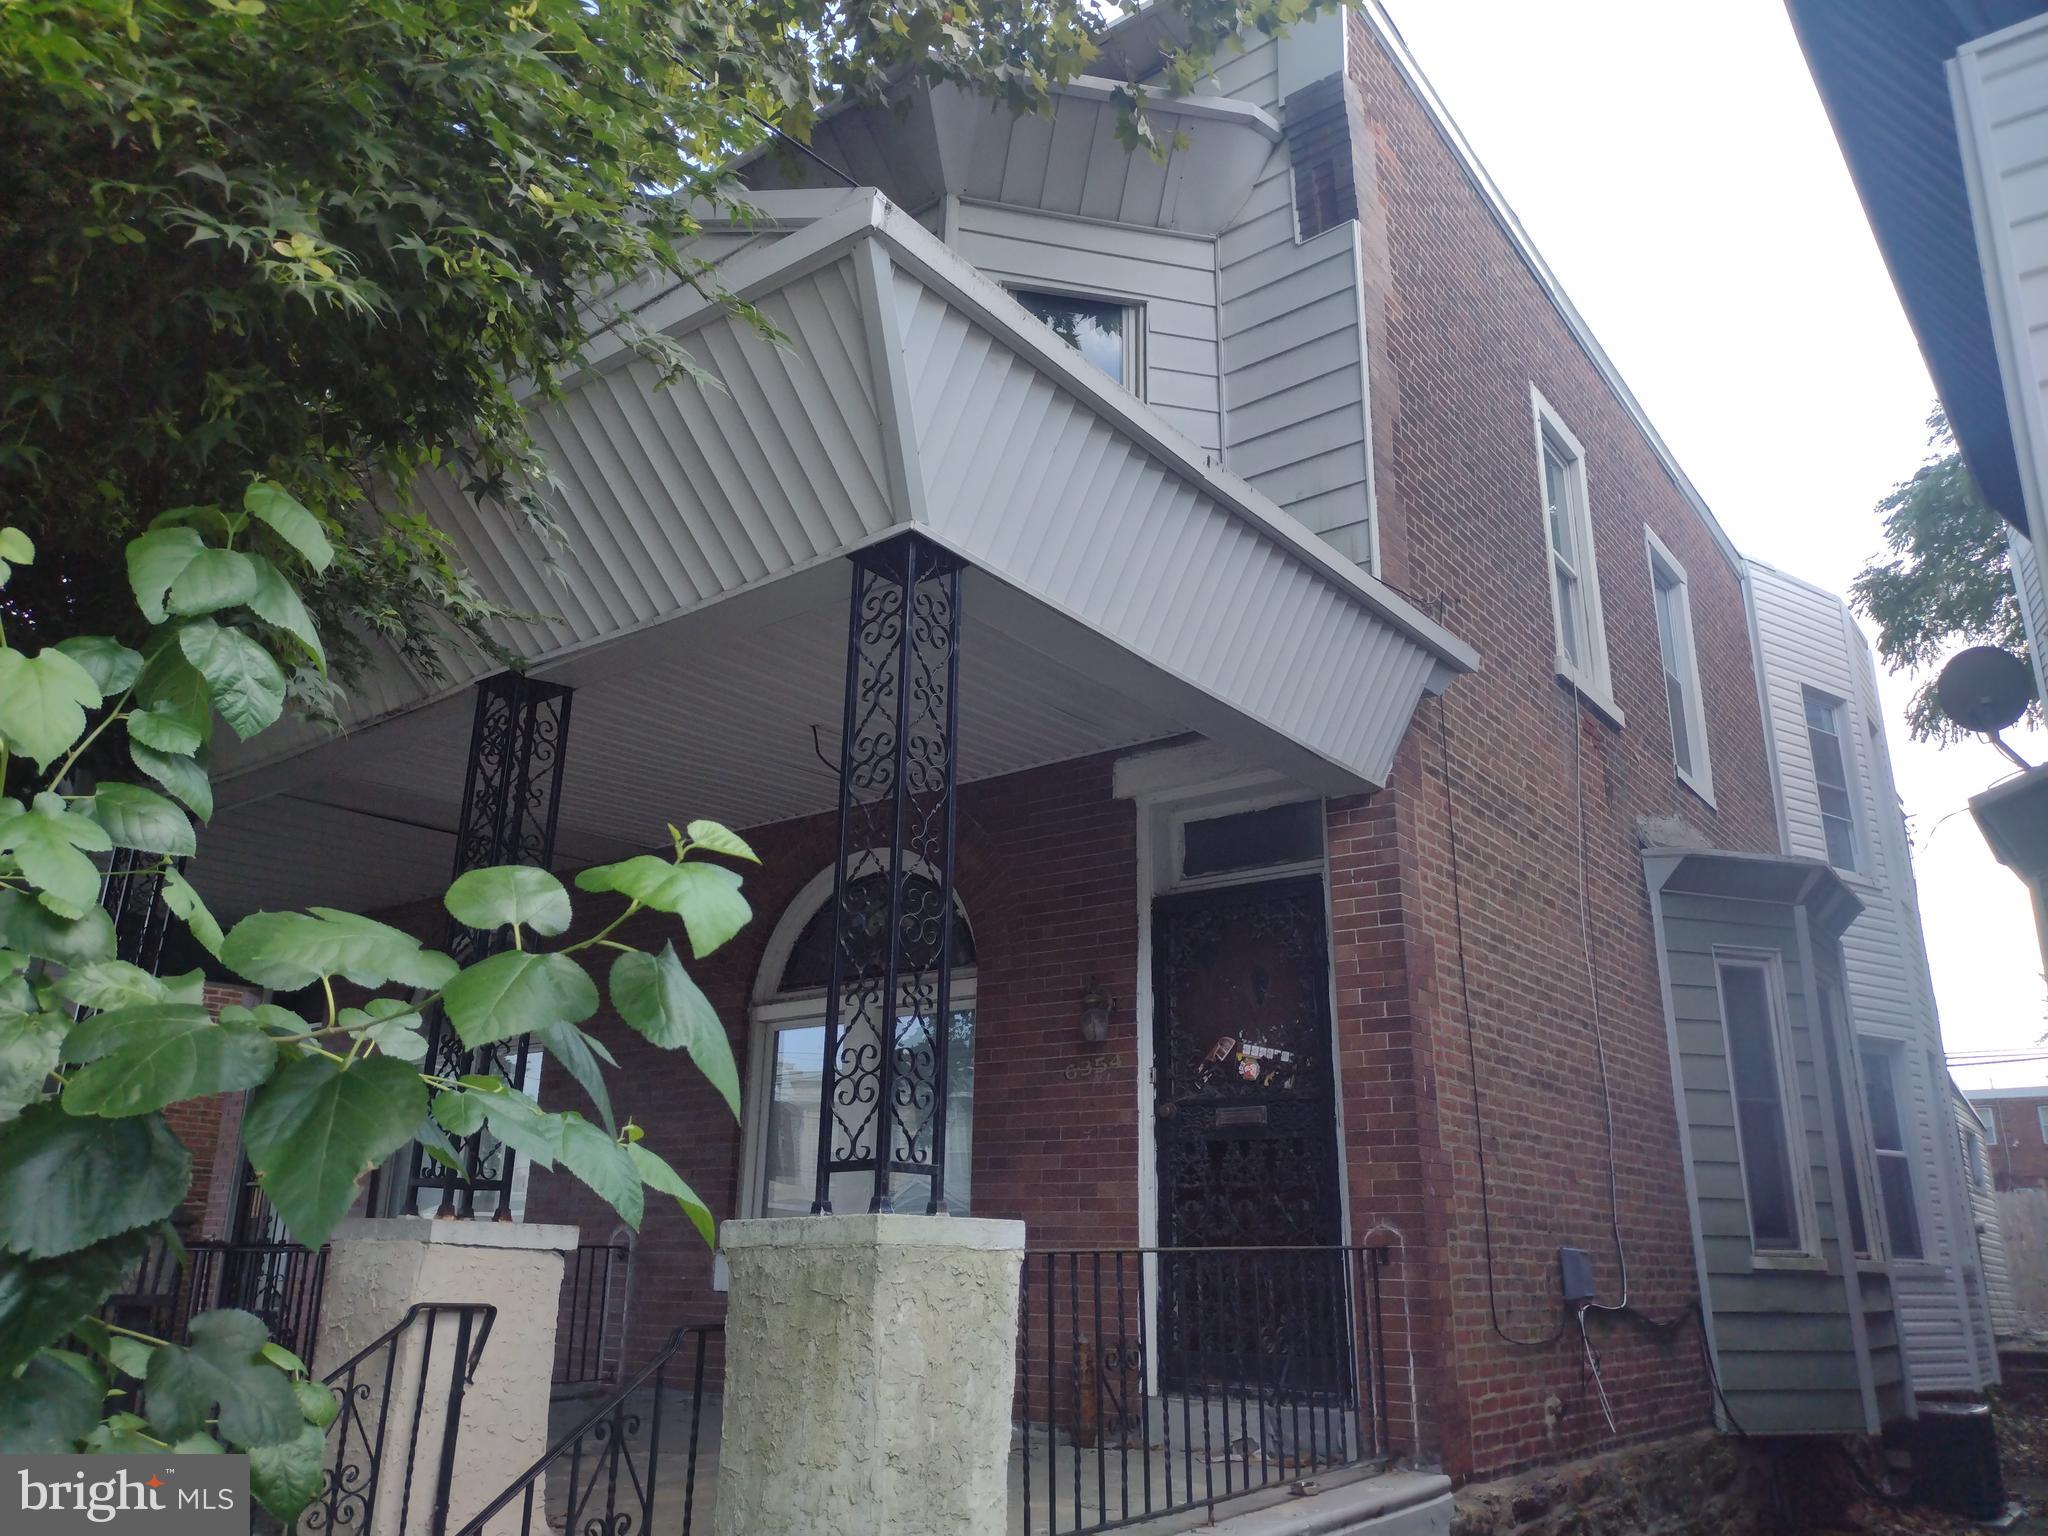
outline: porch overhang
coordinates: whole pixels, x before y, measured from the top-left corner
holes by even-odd
[[[450,485],[428,484],[421,494],[486,593],[527,618],[504,623],[500,638],[537,675],[578,686],[577,739],[626,756],[648,749],[628,729],[656,712],[673,722],[644,782],[613,761],[601,789],[582,768],[564,795],[564,857],[605,856],[659,839],[630,803],[666,789],[677,758],[698,760],[715,788],[723,758],[729,794],[691,792],[689,811],[748,825],[828,807],[811,728],[839,720],[849,553],[914,529],[965,561],[962,774],[965,780],[1135,742],[1195,732],[1324,794],[1379,788],[1419,699],[1478,663],[1471,649],[1192,446],[885,198],[863,191],[763,195],[761,226],[708,231],[728,290],[756,306],[783,335],[778,342],[684,284],[630,294],[643,325],[681,339],[707,378],[662,388],[652,364],[615,342],[601,344],[563,398],[535,410],[535,435],[553,462],[562,548],[550,550],[516,518],[479,510]],[[466,686],[496,664],[450,654],[445,677],[424,677],[391,652],[357,690],[340,738],[290,726],[222,754],[216,848],[247,841],[267,799],[323,782],[329,811],[405,803],[421,831],[441,827],[460,781]],[[1003,739],[976,758],[982,733]]]

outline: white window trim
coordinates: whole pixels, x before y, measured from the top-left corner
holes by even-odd
[[[1644,534],[1652,585],[1653,621],[1660,586],[1675,589],[1682,654],[1680,682],[1687,710],[1687,730],[1696,765],[1690,770],[1676,762],[1676,744],[1674,739],[1674,765],[1678,780],[1710,805],[1715,804],[1702,681],[1698,665],[1696,634],[1691,613],[1689,580],[1683,564],[1646,524]],[[1662,666],[1661,631],[1658,652]]]
[[[1882,1211],[1882,1194],[1875,1164],[1874,1138],[1870,1126],[1866,1083],[1862,1076],[1861,1041],[1849,1018],[1846,980],[1836,977],[1814,978],[1815,1015],[1820,1028],[1828,1031],[1841,1067],[1849,1128],[1854,1144],[1836,1149],[1846,1172],[1854,1171],[1861,1200],[1867,1249],[1852,1253],[1857,1262],[1879,1267],[1889,1259],[1888,1237]],[[1837,1219],[1837,1238],[1853,1250],[1853,1238],[1845,1213]],[[1824,1006],[1830,997],[1834,1007]],[[1816,1063],[1824,1062],[1816,1052]]]
[[[1086,300],[1121,307],[1127,316],[1124,332],[1123,379],[1110,381],[1142,401],[1147,397],[1145,336],[1147,328],[1147,303],[1128,294],[1069,283],[1016,278],[1005,280],[1002,285],[1005,293],[1022,305],[1021,294],[1030,293]]]
[[[742,1161],[738,1208],[741,1218],[752,1219],[762,1214],[761,1184],[767,1152],[766,1140],[773,1083],[773,1037],[782,1029],[823,1024],[826,989],[780,992],[778,986],[795,944],[812,917],[832,900],[835,870],[828,865],[801,888],[785,907],[765,947],[749,1008],[746,1073],[742,1094]],[[975,1008],[978,971],[973,965],[953,969],[949,1001],[954,1010]],[[848,861],[849,879],[887,871],[882,855],[873,849],[856,852]],[[904,860],[906,871],[936,881],[936,871],[924,860],[906,852]]]
[[[1618,728],[1626,722],[1614,699],[1590,508],[1590,486],[1585,450],[1533,383],[1530,388],[1536,475],[1537,506],[1543,530],[1545,553],[1544,579],[1553,615],[1554,664],[1556,675]],[[1587,658],[1585,664],[1573,663],[1564,644],[1564,619],[1557,600],[1556,562],[1558,555],[1551,532],[1544,475],[1545,442],[1567,455],[1573,466],[1577,501],[1570,511],[1584,550],[1577,574],[1585,618]]]
[[[1745,1225],[1751,1235],[1753,1269],[1810,1268],[1825,1263],[1817,1242],[1818,1222],[1811,1176],[1811,1159],[1804,1125],[1788,1006],[1783,984],[1782,956],[1776,951],[1716,946],[1712,953],[1723,1057],[1728,1069],[1731,1109],[1743,1195]],[[1749,1206],[1746,1151],[1742,1145],[1741,1117],[1735,1099],[1733,1056],[1721,979],[1723,966],[1752,968],[1762,972],[1777,1074],[1781,1119],[1791,1179],[1797,1246],[1783,1249],[1757,1249],[1754,1242],[1754,1225]]]
[[[1864,1051],[1873,1051],[1886,1061],[1895,1110],[1899,1123],[1901,1148],[1895,1151],[1876,1147],[1874,1125],[1869,1129],[1872,1164],[1880,1169],[1885,1157],[1901,1158],[1906,1167],[1920,1251],[1918,1258],[1898,1253],[1891,1232],[1880,1180],[1876,1192],[1876,1208],[1885,1232],[1885,1249],[1894,1264],[1935,1264],[1928,1179],[1923,1176],[1914,1147],[1917,1125],[1912,1109],[1914,1084],[1910,1081],[1911,1063],[1908,1042],[1880,1035],[1857,1033],[1859,1076]]]
[[[1821,858],[1846,879],[1874,883],[1872,843],[1866,834],[1861,806],[1863,773],[1861,763],[1850,748],[1856,721],[1848,700],[1828,689],[1804,681],[1800,685],[1800,728],[1807,745],[1808,775],[1813,788],[1816,825],[1820,835]],[[1809,696],[1825,702],[1834,712],[1836,740],[1849,810],[1848,821],[1856,864],[1850,867],[1834,864],[1826,840],[1826,813],[1822,807],[1818,771],[1810,743],[1811,723],[1805,710]]]

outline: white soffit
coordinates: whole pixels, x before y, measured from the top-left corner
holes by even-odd
[[[1478,663],[1472,650],[1206,457],[1141,403],[1084,364],[1000,289],[874,191],[795,195],[779,241],[748,240],[721,274],[784,334],[773,342],[684,286],[648,295],[641,318],[678,334],[717,385],[660,388],[648,364],[615,346],[536,413],[536,435],[553,460],[562,547],[553,551],[506,514],[479,511],[451,487],[429,490],[431,508],[486,593],[528,616],[504,625],[503,641],[543,675],[605,674],[600,649],[648,654],[672,620],[713,606],[760,603],[797,572],[837,581],[840,555],[903,528],[918,527],[991,575],[980,615],[1031,648],[1146,703],[1160,719],[1229,742],[1331,794],[1380,786],[1418,699]],[[365,689],[359,725],[450,695],[487,667],[471,660],[438,685],[387,666]],[[227,780],[295,752],[322,759],[331,749],[301,736],[221,754]],[[781,195],[756,199],[772,221]]]

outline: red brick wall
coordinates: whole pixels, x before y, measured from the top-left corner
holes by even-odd
[[[958,889],[974,931],[979,960],[972,1213],[1026,1220],[1034,1247],[1071,1243],[1134,1245],[1137,1239],[1135,968],[1137,909],[1134,812],[1110,794],[1111,758],[1098,757],[966,787],[958,830]],[[647,1145],[668,1158],[723,1220],[739,1209],[740,1138],[729,1114],[686,1058],[647,1046],[605,1010],[590,1026],[617,1053],[622,1070],[612,1075],[616,1112],[647,1127]],[[724,1019],[744,1071],[749,1003],[765,945],[789,901],[834,857],[832,818],[820,817],[748,831],[764,865],[746,876],[756,918],[730,945],[692,969]],[[636,1262],[632,1355],[640,1358],[680,1322],[718,1316],[723,1299],[711,1290],[711,1256],[678,1211],[651,1202]],[[606,1239],[617,1218],[572,1180],[536,1172],[528,1189],[527,1220],[580,1222],[587,1242]],[[1090,974],[1121,1001],[1106,1044],[1086,1047],[1078,1039],[1079,998]],[[654,915],[621,929],[619,937],[644,946],[678,934],[672,920]],[[585,1107],[575,1085],[550,1073],[542,1094],[551,1107]],[[1114,1057],[1122,1067],[1072,1080],[1069,1065]]]
[[[167,1107],[165,1121],[192,1157],[192,1182],[172,1221],[187,1238],[225,1237],[240,1169],[241,1094],[194,1099]],[[216,1017],[223,1006],[249,1003],[253,996],[244,988],[229,984],[209,984],[203,989],[202,1002]]]
[[[1482,652],[1483,668],[1418,713],[1388,794],[1330,808],[1341,1030],[1355,1221],[1392,1220],[1411,1244],[1410,1284],[1429,1328],[1419,1388],[1445,1464],[1458,1475],[1494,1473],[1611,1438],[1583,1374],[1584,1346],[1574,1325],[1550,1343],[1510,1344],[1492,1326],[1474,1115],[1475,1051],[1500,1325],[1517,1339],[1549,1339],[1562,1322],[1555,1248],[1574,1244],[1591,1253],[1603,1302],[1622,1296],[1609,1204],[1607,1134],[1591,1024],[1596,999],[1614,1097],[1621,1228],[1633,1308],[1653,1319],[1680,1314],[1696,1290],[1655,959],[1637,845],[1638,817],[1680,817],[1719,846],[1774,850],[1775,824],[1738,577],[1510,244],[1368,27],[1355,20],[1351,72],[1371,142],[1356,147],[1366,233],[1378,509],[1386,575]],[[1614,693],[1627,725],[1617,730],[1558,685],[1529,388],[1534,382],[1583,445]],[[1595,1315],[1590,1329],[1623,1437],[1704,1421],[1709,1409],[1694,1329],[1659,1337],[1638,1322]],[[1648,524],[1688,572],[1718,810],[1675,782],[1643,531]],[[1448,737],[1460,867],[1454,893],[1442,737]],[[1592,970],[1580,918],[1582,848]],[[1545,1402],[1555,1397],[1564,1415],[1547,1428]]]
[[[2044,1138],[2040,1111],[2048,1105],[2048,1093],[2039,1098],[1987,1099],[1974,1101],[1981,1117],[1995,1134],[1995,1141],[1985,1147],[1996,1189],[2048,1188],[2048,1138]]]

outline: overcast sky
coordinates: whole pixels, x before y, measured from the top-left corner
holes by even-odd
[[[1932,388],[1779,0],[1644,4],[1644,0],[1384,0],[1415,55],[1576,304],[1731,537],[1744,552],[1839,592],[1881,544],[1874,503],[1923,460]],[[1986,743],[1938,749],[1909,742],[1902,717],[1910,681],[1885,680],[1894,768],[1912,825],[1924,920],[1945,1035],[1951,1052],[2032,1047],[2048,1028],[2039,954],[2023,886],[1993,859],[1965,808],[1968,797],[2011,769]],[[2048,1061],[1958,1073],[1966,1087],[2048,1082]],[[2010,738],[2032,762],[2048,758],[2048,736]]]

